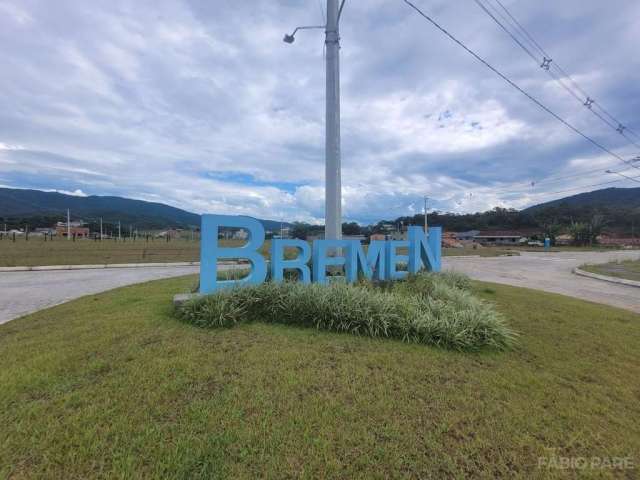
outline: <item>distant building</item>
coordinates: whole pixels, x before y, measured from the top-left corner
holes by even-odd
[[[56,235],[62,237],[67,237],[70,233],[71,237],[80,238],[87,238],[90,234],[89,228],[83,226],[85,222],[79,221],[72,221],[67,226],[67,222],[58,222],[55,227]]]
[[[380,233],[375,233],[370,235],[370,241],[383,241],[387,240],[389,235],[384,234]]]
[[[604,246],[640,246],[640,238],[628,237],[624,237],[617,235],[601,234],[597,239],[598,243]]]
[[[344,240],[356,240],[361,242],[366,240],[366,236],[364,235],[343,235],[342,238]]]
[[[516,231],[495,231],[490,230],[486,231],[481,231],[473,237],[473,240],[483,245],[519,245],[522,241],[526,241],[528,238],[521,233]]]
[[[574,240],[573,236],[572,236],[568,234],[563,234],[555,237],[555,244],[558,245],[564,245],[564,246],[572,244]]]
[[[469,230],[471,231],[460,232],[456,232],[454,233],[455,237],[458,241],[473,241],[476,235],[477,235],[481,232],[478,230]]]

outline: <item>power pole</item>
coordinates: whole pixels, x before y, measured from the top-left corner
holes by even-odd
[[[121,240],[121,223],[122,222],[118,221],[118,240]]]
[[[67,239],[70,240],[71,240],[71,234],[70,217],[70,211],[71,210],[67,209]]]
[[[103,220],[101,216],[100,221],[100,240],[104,239],[103,238]]]
[[[339,13],[340,9],[338,0],[327,0],[327,18],[325,43],[326,47],[326,125],[325,156],[326,160],[325,169],[325,238],[330,240],[341,239],[342,234],[341,227],[341,162],[340,139],[340,87],[339,64]]]
[[[339,23],[342,11],[346,0],[327,0],[327,17],[326,24],[322,26],[301,26],[296,28],[291,35],[286,34],[283,39],[284,43],[292,44],[295,40],[296,31],[310,29],[325,29],[326,65],[326,127],[325,150],[325,239],[342,239],[341,190],[341,162],[340,139],[340,87],[339,64]]]
[[[424,198],[424,230],[426,234],[428,231],[427,211],[428,205],[428,198],[426,195]]]

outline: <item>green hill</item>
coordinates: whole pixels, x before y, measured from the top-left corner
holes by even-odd
[[[640,207],[640,188],[608,188],[584,193],[582,193],[532,206],[524,210],[525,213],[534,213],[549,207],[555,207],[563,205],[571,207],[596,207],[619,208],[633,208]]]
[[[81,219],[87,221],[95,221],[102,217],[104,222],[113,223],[120,221],[124,224],[134,224],[139,228],[157,228],[180,227],[184,228],[199,227],[200,223],[200,215],[160,203],[137,200],[114,196],[93,196],[82,197],[53,192],[47,192],[35,190],[0,188],[0,217],[7,219],[31,219],[38,218],[42,219],[43,226],[52,219],[65,219],[67,208],[71,210],[73,219]],[[280,229],[280,221],[261,220],[266,229]]]

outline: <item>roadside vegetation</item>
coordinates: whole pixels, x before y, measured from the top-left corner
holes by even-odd
[[[420,343],[461,350],[472,350],[488,347],[503,349],[513,344],[515,335],[492,306],[471,295],[469,278],[456,273],[434,274],[425,273],[409,277],[407,281],[384,283],[380,285],[364,282],[353,285],[337,282],[326,285],[291,282],[278,283],[268,282],[259,285],[231,288],[191,300],[177,309],[177,316],[188,323],[207,328],[230,327],[255,321],[284,324],[373,337],[394,338],[410,343]]]
[[[0,241],[0,266],[10,267],[18,266],[67,265],[126,263],[190,262],[199,260],[199,242],[187,240],[172,240],[168,242],[161,238],[147,241],[144,237],[135,240],[128,238],[124,241],[117,241],[113,239],[98,241],[91,239],[78,239],[74,241],[63,238],[57,238],[45,241],[43,237],[33,235],[27,240],[22,237],[18,237],[15,242],[6,238]]]
[[[603,264],[591,265],[584,265],[580,267],[583,270],[589,272],[607,276],[636,281],[640,281],[640,258],[635,260],[621,260]]]
[[[176,293],[188,291],[196,280],[195,276],[137,285],[90,296],[0,325],[0,433],[0,478],[492,478],[565,478],[569,475],[634,478],[636,472],[611,469],[571,471],[538,467],[538,458],[565,457],[632,457],[637,469],[640,446],[640,349],[640,315],[553,294],[493,284],[472,282],[472,293],[491,303],[508,324],[520,334],[515,349],[463,352],[408,343],[262,322],[242,323],[233,328],[203,329],[174,319],[171,298]]]
[[[100,241],[89,239],[79,239],[75,241],[59,238],[45,241],[43,237],[32,236],[27,240],[19,236],[15,242],[7,238],[0,240],[0,267],[58,265],[144,263],[183,262],[198,262],[200,258],[200,242],[183,239],[173,239],[168,242],[161,238],[150,240],[139,238],[134,241],[128,237],[124,242],[111,239]],[[474,248],[451,249],[443,248],[443,255],[465,255],[495,256],[509,254],[507,250],[496,248]],[[242,244],[242,240],[219,240],[222,246],[237,246]],[[268,259],[271,242],[266,240],[260,252]]]

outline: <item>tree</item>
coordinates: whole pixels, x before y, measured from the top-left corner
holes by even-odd
[[[289,233],[291,237],[297,239],[306,240],[309,229],[309,225],[302,222],[295,222],[290,228]]]
[[[342,233],[345,235],[360,235],[361,233],[361,227],[355,222],[353,222],[347,223],[346,222],[342,224]]]

